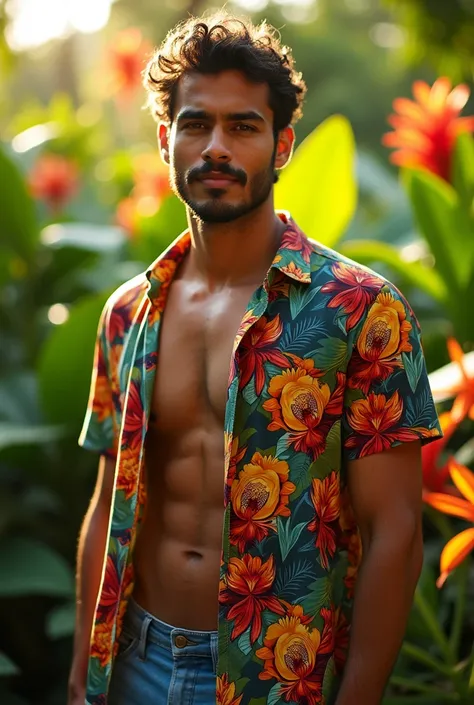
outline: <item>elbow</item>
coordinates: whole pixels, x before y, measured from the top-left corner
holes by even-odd
[[[397,516],[387,517],[371,526],[370,531],[362,532],[363,554],[368,555],[373,551],[383,562],[387,561],[392,564],[396,563],[405,570],[410,581],[415,586],[420,576],[422,570],[424,553],[421,516],[416,516],[410,512],[404,512]]]

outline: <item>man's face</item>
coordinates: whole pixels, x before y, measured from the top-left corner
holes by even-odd
[[[185,75],[179,82],[175,101],[173,121],[168,135],[164,127],[160,125],[160,141],[164,158],[169,161],[171,182],[174,192],[202,222],[216,223],[230,222],[249,213],[264,203],[271,196],[275,167],[279,165],[273,127],[273,113],[268,104],[268,85],[254,84],[238,71],[224,71],[218,74],[206,75],[195,73]]]

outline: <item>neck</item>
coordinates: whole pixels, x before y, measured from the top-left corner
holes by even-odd
[[[188,210],[188,220],[192,243],[186,266],[186,276],[204,279],[211,290],[231,285],[260,284],[268,270],[279,247],[282,234],[285,229],[285,224],[275,213],[272,199],[268,199],[264,204],[250,213],[229,223],[205,223],[195,218]]]

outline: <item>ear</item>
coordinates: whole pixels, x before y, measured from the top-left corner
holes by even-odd
[[[291,126],[287,126],[278,133],[275,162],[275,169],[281,169],[290,161],[294,147],[295,135],[293,128]]]
[[[158,126],[158,141],[161,159],[168,166],[170,162],[169,155],[169,126],[161,122]]]

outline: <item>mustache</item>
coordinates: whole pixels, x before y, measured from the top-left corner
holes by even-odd
[[[220,164],[214,164],[210,162],[206,162],[203,166],[190,169],[187,174],[187,182],[190,183],[212,172],[218,172],[235,178],[241,185],[245,186],[247,182],[247,175],[244,170],[235,168],[226,163]]]

